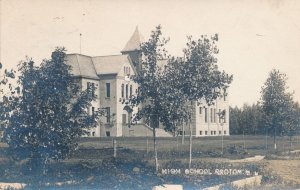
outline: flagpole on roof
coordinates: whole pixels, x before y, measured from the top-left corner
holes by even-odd
[[[81,53],[81,38],[82,34],[80,32],[80,55]]]

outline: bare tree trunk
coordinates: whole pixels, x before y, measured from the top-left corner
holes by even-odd
[[[274,142],[274,150],[276,151],[277,150],[276,139],[276,126],[274,126],[274,140],[273,138]]]
[[[192,132],[191,125],[191,121],[189,121],[189,128],[190,132],[189,145],[189,169],[191,169],[192,157]]]
[[[266,135],[265,139],[266,137],[265,144],[265,148],[267,152],[268,146],[268,129],[266,127]]]
[[[151,128],[153,129],[153,136],[154,148],[154,152],[155,164],[155,168],[157,174],[158,171],[158,160],[157,155],[156,140],[156,132],[155,127]]]
[[[245,145],[246,147],[245,142],[245,134],[243,130],[243,148],[245,151]]]
[[[182,123],[182,144],[184,144],[185,138],[185,129],[184,125],[185,125],[183,121]]]
[[[146,148],[147,152],[147,156],[149,152],[149,146],[148,135],[147,137],[147,142],[146,140],[147,146],[147,150]]]
[[[290,142],[290,152],[292,149],[292,135],[290,135],[290,140],[289,138]]]
[[[117,142],[115,138],[113,141],[113,147],[114,153],[113,157],[116,158],[117,156]]]
[[[46,175],[47,173],[46,167],[47,163],[47,157],[46,159],[42,161],[42,169],[43,175]]]
[[[176,149],[178,153],[178,135],[177,135],[176,139],[176,143],[177,147],[176,145],[177,149]]]

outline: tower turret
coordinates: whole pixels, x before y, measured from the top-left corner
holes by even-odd
[[[124,56],[124,54],[128,54],[130,57],[138,73],[140,71],[142,59],[142,53],[140,47],[141,43],[145,42],[143,37],[140,33],[138,29],[138,27],[137,26],[133,34],[121,52]]]

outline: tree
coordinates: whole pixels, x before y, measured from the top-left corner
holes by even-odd
[[[290,145],[290,149],[292,149],[292,140],[293,136],[294,136],[299,134],[300,126],[300,107],[298,103],[299,102],[290,102],[293,104],[289,106],[289,110],[287,112],[287,118],[285,122],[282,124],[284,125],[282,134],[289,136]]]
[[[235,108],[230,107],[230,130],[232,134],[250,134],[254,135],[259,134],[264,134],[263,126],[262,121],[262,113],[260,105],[257,102],[256,104],[252,104],[251,106],[247,104],[244,104],[242,108],[234,107]]]
[[[236,106],[234,108],[230,107],[229,109],[230,115],[229,123],[230,131],[231,134],[242,134],[242,122],[243,124],[241,117],[242,119],[241,114],[242,116],[242,110]]]
[[[159,25],[154,32],[152,30],[151,37],[148,42],[141,44],[141,49],[142,53],[145,58],[142,62],[141,71],[132,77],[133,81],[137,83],[139,87],[136,94],[130,97],[130,102],[132,106],[137,106],[142,104],[143,106],[139,111],[133,118],[135,120],[139,120],[143,118],[149,123],[152,128],[153,134],[154,150],[154,154],[156,173],[158,170],[158,166],[155,128],[158,128],[161,110],[162,110],[162,106],[159,99],[161,96],[161,89],[159,89],[163,86],[161,83],[162,72],[161,71],[157,64],[158,59],[162,59],[164,53],[161,47],[163,47],[167,41],[164,39],[160,39],[161,33],[161,29]]]
[[[9,115],[8,109],[9,111],[8,101],[13,98],[11,96],[15,95],[20,93],[20,89],[17,85],[17,87],[14,87],[13,83],[11,80],[15,79],[15,75],[16,71],[12,69],[10,71],[6,69],[5,68],[4,73],[0,73],[0,139],[2,142],[2,137],[4,128],[7,123],[7,118]],[[1,62],[0,63],[0,71],[2,70],[3,66]]]
[[[226,90],[231,82],[233,77],[229,75],[223,71],[219,71],[216,56],[219,52],[217,45],[218,35],[216,34],[210,38],[204,35],[199,39],[193,40],[191,36],[188,39],[187,45],[183,51],[184,55],[184,59],[177,58],[175,62],[170,62],[171,71],[171,75],[174,79],[176,81],[173,88],[178,90],[182,96],[181,101],[183,101],[186,106],[187,110],[187,117],[185,117],[186,121],[188,122],[190,134],[190,141],[189,146],[190,152],[189,167],[191,167],[192,149],[192,137],[191,120],[195,105],[195,102],[202,103],[202,100],[209,105],[214,104],[216,99],[224,95],[226,96]]]
[[[134,120],[145,119],[148,124],[149,122],[153,132],[154,149],[155,167],[158,172],[158,162],[157,155],[156,136],[155,129],[158,128],[160,123],[165,127],[165,130],[175,132],[177,124],[181,121],[186,120],[188,113],[186,109],[184,92],[175,87],[178,82],[177,76],[173,76],[174,72],[178,72],[173,66],[171,63],[179,63],[177,62],[171,62],[176,59],[171,59],[167,56],[167,52],[164,47],[168,40],[162,37],[161,27],[157,26],[155,31],[152,31],[149,41],[142,44],[141,48],[143,56],[142,66],[140,72],[136,75],[132,77],[133,81],[136,82],[139,86],[137,93],[132,96],[129,100],[132,106],[142,105],[138,112],[134,117]],[[166,65],[159,65],[162,60],[166,61]]]
[[[8,119],[8,124],[5,130],[4,139],[8,143],[11,154],[18,159],[30,158],[33,170],[42,167],[45,173],[45,166],[49,160],[58,161],[65,158],[73,151],[77,148],[76,139],[87,133],[88,128],[95,126],[100,112],[96,112],[92,115],[87,114],[87,108],[91,105],[91,101],[95,98],[90,91],[95,89],[90,89],[82,91],[78,83],[71,74],[71,67],[65,63],[65,48],[57,48],[52,54],[51,59],[42,62],[40,67],[34,66],[34,62],[30,59],[19,64],[20,76],[18,82],[22,89],[20,96],[15,96],[9,103],[10,107],[10,115]]]
[[[164,47],[167,40],[161,37],[161,27],[159,26],[151,33],[151,37],[148,42],[142,44],[141,48],[144,58],[141,71],[135,76],[133,76],[133,80],[140,86],[136,94],[130,98],[131,105],[136,106],[142,104],[143,106],[136,115],[134,119],[138,120],[144,118],[155,122],[151,126],[153,130],[156,172],[158,168],[157,163],[157,157],[155,136],[155,128],[157,128],[160,122],[164,125],[166,130],[172,131],[176,130],[176,123],[184,122],[188,122],[191,130],[191,117],[194,101],[201,102],[201,99],[205,99],[208,104],[212,104],[216,98],[222,95],[223,90],[227,88],[233,77],[224,72],[220,72],[216,64],[217,59],[213,56],[219,52],[215,44],[218,39],[217,34],[210,39],[205,36],[195,42],[191,37],[188,40],[187,46],[184,50],[185,57],[182,58],[166,56],[167,53]],[[158,61],[162,59],[167,59],[167,63],[163,66],[158,66]],[[192,134],[190,134],[190,162],[191,160],[191,154]]]
[[[265,124],[267,133],[268,129],[272,129],[273,133],[274,149],[276,150],[277,146],[276,145],[276,136],[281,133],[282,133],[284,128],[284,124],[289,123],[288,118],[289,112],[292,108],[291,109],[292,103],[292,93],[287,92],[287,88],[286,83],[287,79],[286,75],[278,70],[273,69],[270,73],[268,78],[262,88],[261,95],[261,105],[263,113],[263,117]]]

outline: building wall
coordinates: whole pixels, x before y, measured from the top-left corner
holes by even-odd
[[[87,89],[87,83],[94,83],[96,88],[95,92],[97,97],[95,101],[93,101],[91,106],[88,111],[91,115],[93,107],[95,111],[99,108],[105,110],[106,112],[108,107],[110,111],[110,122],[108,122],[106,116],[101,117],[98,126],[89,130],[89,136],[103,137],[108,136],[147,136],[143,133],[149,133],[148,128],[143,125],[143,121],[139,121],[138,125],[134,125],[130,128],[128,128],[128,123],[131,119],[126,109],[124,109],[130,95],[130,86],[132,86],[132,95],[136,92],[138,85],[130,80],[130,75],[135,74],[131,64],[129,63],[123,63],[121,69],[117,73],[105,74],[100,75],[98,79],[89,78],[85,77],[77,79],[83,91]],[[217,99],[214,105],[209,106],[203,101],[198,106],[197,102],[193,102],[193,106],[194,112],[191,123],[192,133],[193,136],[208,136],[229,135],[229,114],[228,95],[226,98],[222,97]],[[226,117],[225,122],[220,122],[217,113],[222,110],[226,111]],[[107,97],[106,83],[110,83],[110,97]],[[190,135],[189,128],[189,124],[185,124],[185,129],[186,135]],[[136,106],[132,111],[132,115],[138,112],[138,108]],[[128,97],[126,97],[126,85],[128,85]],[[207,121],[205,121],[205,109],[207,109]],[[122,97],[122,85],[124,85],[124,92]],[[163,129],[163,126],[159,127]]]
[[[121,74],[117,75],[110,74],[112,75],[104,75],[100,77],[100,80],[83,78],[80,83],[84,91],[87,87],[87,82],[95,83],[97,89],[95,91],[97,98],[89,109],[90,115],[92,107],[96,110],[99,108],[104,108],[109,107],[111,115],[115,114],[115,116],[111,118],[112,123],[107,123],[105,116],[100,118],[102,124],[100,128],[100,121],[98,126],[89,130],[89,136],[103,137],[108,136],[146,136],[146,133],[149,132],[147,127],[138,125],[128,128],[128,121],[129,123],[128,112],[123,108],[127,105],[123,103],[128,101],[130,93],[130,85],[132,85],[132,93],[133,95],[138,87],[138,85],[129,79],[131,78]],[[224,102],[224,97],[219,98],[216,100],[214,105],[208,106],[203,100],[199,106],[195,101],[193,104],[194,113],[192,119],[191,125],[192,129],[192,135],[197,137],[206,136],[210,136],[229,135],[229,116],[228,95]],[[219,120],[217,113],[226,109],[225,122]],[[106,97],[106,83],[110,83],[110,97]],[[190,134],[189,129],[189,124],[185,124],[184,128],[186,136]],[[125,88],[128,84],[128,98],[126,98],[126,92]],[[132,115],[133,114],[137,113],[138,109],[137,107],[133,109]],[[122,83],[124,86],[124,97],[122,97]],[[205,107],[207,110],[207,121],[205,121]],[[124,123],[124,114],[126,119]]]
[[[200,104],[195,106],[195,111],[194,115],[195,121],[194,125],[196,130],[193,134],[193,135],[198,136],[212,136],[229,135],[229,110],[228,101],[228,97],[227,95],[225,102],[223,97],[219,98],[216,100],[214,105],[209,106],[205,103]],[[225,115],[225,120],[220,120],[218,115],[217,113],[224,110],[225,110],[226,114]],[[207,109],[207,120],[205,120],[205,109]],[[201,112],[200,114],[200,110],[201,108]]]
[[[96,88],[95,93],[95,94],[97,98],[93,101],[90,103],[93,104],[89,107],[88,112],[90,114],[92,114],[92,109],[94,106],[94,110],[97,111],[100,106],[100,81],[97,79],[82,78],[81,80],[80,78],[80,83],[82,91],[87,89],[87,83],[94,83]],[[98,123],[97,127],[93,128],[92,127],[89,131],[89,135],[87,136],[91,136],[100,137],[101,134],[100,129],[100,123]]]
[[[101,136],[120,136],[120,133],[118,132],[116,127],[114,127],[114,123],[116,122],[117,110],[116,106],[117,102],[116,87],[116,77],[115,73],[110,75],[104,75],[100,76],[100,89],[99,87],[100,93],[100,101],[101,109],[103,109],[107,112],[107,108],[109,108],[110,118],[110,124],[107,120],[107,116],[100,117],[100,119],[102,124],[101,129]],[[109,83],[110,85],[110,97],[107,97],[107,88],[106,84]],[[115,114],[115,117],[112,116]]]
[[[143,137],[147,136],[152,137],[153,133],[151,128],[147,127],[143,124],[134,124],[136,125],[131,125],[129,129],[128,125],[123,125],[123,136],[129,136],[134,137],[134,136],[136,137],[145,136]]]
[[[116,126],[119,132],[120,136],[124,136],[123,132],[127,132],[126,128],[128,128],[128,123],[132,121],[130,116],[136,113],[137,113],[138,108],[137,107],[133,108],[132,112],[130,115],[128,112],[125,108],[128,102],[130,95],[130,87],[132,87],[131,94],[134,95],[137,89],[138,85],[131,80],[130,77],[129,73],[125,73],[123,69],[122,71],[120,71],[116,79],[116,92],[117,100],[118,100],[116,104],[117,116],[116,120],[117,118]],[[133,70],[129,64],[124,64],[122,68],[126,67],[131,69],[130,75],[131,74],[133,74]],[[126,85],[128,86],[127,96],[126,94]],[[123,97],[122,94],[122,85],[124,85],[123,89]]]
[[[127,105],[123,103],[129,100],[128,99],[130,95],[130,86],[133,86],[131,91],[133,95],[137,88],[137,84],[130,80],[130,75],[135,74],[129,63],[124,63],[120,70],[118,74],[100,75],[100,99],[101,107],[104,108],[109,107],[111,115],[114,114],[116,115],[110,119],[112,119],[111,125],[107,124],[106,117],[101,117],[101,121],[103,122],[101,130],[101,136],[108,136],[108,132],[110,136],[123,136],[124,115],[126,115],[126,123],[131,122],[128,116],[128,112],[123,108]],[[106,90],[106,83],[110,83],[110,98],[107,97]],[[134,108],[132,114],[136,113],[138,108]],[[124,85],[124,92],[122,98],[122,85]],[[126,85],[128,85],[127,98],[126,95]]]

